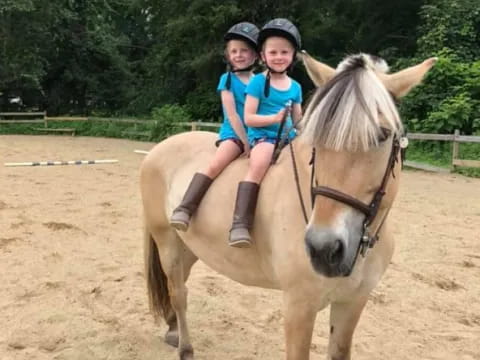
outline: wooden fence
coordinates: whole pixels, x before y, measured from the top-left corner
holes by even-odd
[[[408,133],[406,137],[410,140],[420,140],[443,141],[450,141],[453,143],[452,156],[451,170],[454,170],[458,166],[471,167],[480,168],[480,160],[471,160],[461,159],[458,157],[459,153],[459,143],[480,143],[480,136],[461,136],[459,130],[455,130],[455,134],[437,134],[415,133]],[[434,166],[407,160],[404,164],[410,167],[428,171],[443,172],[448,172],[449,169]],[[192,122],[188,123],[180,123],[184,126],[189,126],[192,132],[201,127],[209,127],[218,128],[221,124],[217,123],[203,122]]]
[[[407,134],[407,137],[412,140],[421,140],[444,141],[448,141],[452,142],[452,156],[451,169],[454,170],[458,166],[471,167],[480,168],[480,160],[459,159],[459,147],[460,143],[480,143],[480,136],[466,136],[460,135],[459,130],[455,130],[454,134],[437,134],[415,133],[411,133]],[[412,167],[417,167],[414,163]]]
[[[75,134],[75,128],[64,127],[60,128],[56,128],[48,127],[48,121],[84,121],[89,119],[85,117],[48,117],[46,112],[2,112],[0,115],[0,124],[19,124],[23,123],[32,124],[43,124],[43,127],[39,128],[33,128],[33,130],[40,132],[45,132],[70,133],[73,137]]]
[[[50,131],[71,132],[73,136],[76,130],[72,128],[52,128],[47,126],[49,121],[94,121],[111,122],[133,124],[134,130],[126,130],[124,134],[149,137],[149,132],[136,131],[136,125],[150,123],[155,120],[144,120],[128,118],[112,118],[90,117],[70,117],[66,116],[58,117],[48,117],[46,112],[31,112],[27,113],[15,112],[4,112],[0,114],[0,124],[13,123],[43,123],[43,128],[36,128],[34,130],[48,132]],[[466,136],[460,135],[459,130],[455,130],[454,134],[437,134],[415,133],[407,133],[408,140],[448,141],[452,143],[452,156],[451,169],[453,170],[458,166],[473,167],[480,168],[480,161],[471,159],[459,159],[459,144],[464,143],[480,143],[480,136]],[[221,123],[193,121],[195,122],[185,122],[174,124],[179,126],[189,128],[192,132],[202,128],[216,128],[220,127]],[[405,164],[410,167],[431,171],[448,171],[450,170],[429,165],[406,160]]]
[[[0,124],[3,123],[44,123],[47,115],[45,111],[43,112],[0,112]]]

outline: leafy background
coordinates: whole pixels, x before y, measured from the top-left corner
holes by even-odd
[[[440,60],[424,82],[402,101],[401,112],[409,132],[451,133],[458,128],[463,135],[480,134],[480,7],[477,0],[406,0],[399,2],[372,0],[275,0],[225,0],[181,0],[171,1],[149,0],[1,0],[0,5],[0,111],[14,111],[46,110],[49,115],[75,115],[146,118],[158,120],[146,129],[153,131],[150,140],[159,140],[175,129],[171,123],[192,120],[219,121],[221,107],[215,90],[219,75],[225,70],[222,36],[233,23],[250,20],[260,26],[273,17],[287,17],[297,24],[302,34],[303,47],[316,57],[334,66],[346,55],[360,51],[383,56],[394,70],[419,62],[430,56],[438,56]],[[73,125],[91,135],[99,131],[102,135],[121,136],[124,131],[110,124]],[[305,99],[313,88],[303,68],[297,66],[291,75],[302,83]],[[431,143],[417,145],[417,151],[438,152],[448,158],[448,146]],[[478,158],[480,151],[475,146],[461,146]],[[18,131],[19,127],[0,126],[0,132]],[[22,103],[10,103],[16,97],[22,98]]]

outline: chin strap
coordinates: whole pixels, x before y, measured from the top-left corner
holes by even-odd
[[[270,84],[271,74],[280,74],[287,73],[289,69],[290,68],[288,68],[281,72],[279,72],[272,70],[267,64],[267,69],[266,79],[264,87],[264,95],[265,97],[269,97],[270,89]]]
[[[267,63],[265,63],[266,69],[267,67],[267,72],[265,84],[264,89],[264,95],[265,97],[269,97],[270,89],[270,82],[271,74],[279,74],[288,73],[293,67],[294,62],[292,59],[292,63],[284,70],[280,72],[278,72],[269,67]],[[293,58],[294,60],[296,57],[296,53],[295,51]]]
[[[231,86],[231,74],[233,73],[249,71],[253,70],[255,67],[255,65],[253,64],[241,69],[231,69],[231,65],[229,64],[227,65],[228,75],[227,73],[226,88],[228,90],[230,90]]]

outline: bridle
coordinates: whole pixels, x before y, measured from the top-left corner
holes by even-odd
[[[377,216],[383,197],[384,197],[390,176],[395,177],[394,170],[395,166],[401,146],[398,137],[395,135],[393,139],[390,154],[382,180],[370,203],[365,203],[341,191],[325,186],[314,185],[315,180],[315,161],[316,151],[314,146],[312,149],[312,156],[310,162],[312,167],[310,181],[310,189],[312,209],[313,209],[315,199],[317,195],[324,196],[347,205],[365,214],[365,218],[362,225],[363,230],[353,263],[355,263],[359,254],[365,256],[368,249],[373,247],[379,239],[378,235],[388,214],[388,209],[376,230],[373,234],[370,228]],[[290,142],[290,146],[297,190],[301,204],[305,222],[308,223],[305,207],[300,187],[297,168],[292,144]]]

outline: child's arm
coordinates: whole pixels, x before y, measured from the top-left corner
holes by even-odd
[[[245,120],[246,125],[252,127],[262,127],[281,122],[284,116],[286,110],[284,108],[276,114],[268,115],[260,115],[256,114],[258,107],[259,103],[259,99],[256,98],[247,94],[245,104],[245,108],[244,112]]]
[[[298,127],[300,123],[300,121],[302,117],[302,108],[300,103],[293,103],[292,110],[292,116],[293,122],[295,125],[295,127]]]
[[[231,91],[223,90],[221,93],[221,99],[223,107],[233,129],[237,135],[243,143],[247,150],[248,144],[247,135],[239,115],[236,110],[234,97]]]

